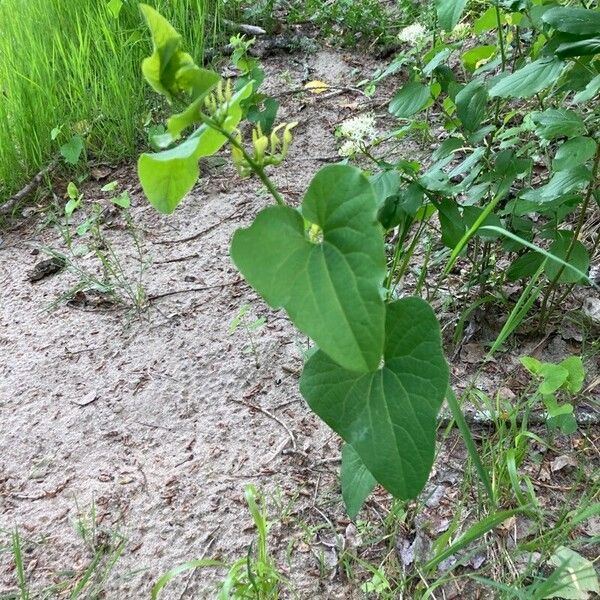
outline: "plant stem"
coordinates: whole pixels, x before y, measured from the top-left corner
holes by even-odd
[[[263,166],[258,164],[248,153],[244,147],[237,141],[233,135],[212,119],[201,113],[199,118],[207,125],[227,138],[230,144],[240,151],[253,172],[257,175],[263,184],[273,197],[279,206],[285,206],[286,203],[265,171]]]
[[[501,17],[498,0],[494,1],[495,6],[496,18],[498,30],[498,38],[501,56],[502,71],[505,71],[506,67],[506,56],[504,40],[504,35],[502,25]]]

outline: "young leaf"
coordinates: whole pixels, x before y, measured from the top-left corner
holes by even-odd
[[[431,88],[420,83],[416,82],[409,82],[394,96],[390,103],[389,110],[391,114],[399,118],[407,118],[420,111],[431,98]]]
[[[180,49],[182,38],[167,20],[163,17],[153,8],[145,4],[140,4],[140,9],[151,32],[153,43],[153,54],[142,62],[142,72],[149,84],[158,92],[166,96],[170,101],[183,92],[189,93],[194,101],[205,90],[206,78],[206,71],[195,64],[191,56]]]
[[[566,170],[584,164],[595,155],[597,146],[595,140],[589,137],[582,136],[571,139],[563,143],[558,149],[552,164],[553,170],[557,171]]]
[[[75,165],[78,163],[85,145],[82,137],[78,135],[74,135],[68,142],[60,147],[60,153],[68,164]]]
[[[355,372],[371,371],[378,366],[383,350],[385,309],[380,292],[385,272],[385,260],[382,230],[376,218],[377,202],[369,182],[358,169],[345,165],[334,165],[322,168],[313,179],[306,193],[302,206],[302,215],[295,209],[285,206],[270,207],[261,211],[249,228],[236,231],[231,244],[231,258],[246,279],[273,308],[284,307],[297,328],[313,339],[325,353],[345,368]],[[322,229],[322,243],[314,243],[306,236],[303,217]]]
[[[349,371],[337,364],[321,351],[317,351],[307,362],[300,381],[300,391],[312,409],[354,449],[375,479],[396,497],[406,499],[414,497],[422,490],[432,466],[435,443],[436,418],[447,389],[449,373],[442,351],[439,325],[430,306],[420,298],[406,298],[387,305],[384,363],[382,367],[364,374]]]
[[[187,193],[192,189],[199,177],[198,160],[202,157],[209,156],[215,153],[226,143],[227,138],[204,123],[184,141],[173,148],[156,153],[143,153],[138,160],[138,173],[143,190],[151,204],[160,212],[167,214],[172,213]],[[222,124],[223,129],[230,132],[237,126],[242,116],[240,104],[252,91],[252,82],[235,94],[226,107],[226,116]]]
[[[542,58],[531,63],[507,76],[497,79],[489,91],[491,97],[528,98],[555,82],[561,73],[564,67],[564,63],[555,58]]]
[[[342,495],[347,512],[350,519],[354,519],[359,512],[364,502],[373,490],[377,483],[375,479],[365,466],[360,457],[350,444],[345,444],[342,450],[341,479]]]
[[[585,377],[585,371],[581,357],[577,356],[569,356],[558,364],[569,372],[565,387],[569,392],[574,394],[579,392],[582,388]]]
[[[484,45],[480,46],[477,46],[468,50],[462,55],[461,59],[466,68],[471,71],[474,71],[494,57],[497,52],[497,46],[493,45]]]
[[[435,0],[436,10],[437,10],[438,22],[441,28],[447,31],[452,31],[460,19],[465,8],[467,0]]]
[[[556,7],[544,12],[542,17],[542,21],[561,32],[579,35],[583,35],[596,34],[600,32],[600,11],[581,8],[561,7]]]

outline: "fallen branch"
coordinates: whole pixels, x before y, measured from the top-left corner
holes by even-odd
[[[148,296],[147,299],[149,301],[155,301],[155,300],[179,294],[198,292],[211,290],[215,289],[219,289],[239,283],[243,280],[238,279],[234,281],[216,285],[200,287],[188,288],[180,290],[173,290],[166,292],[158,294]]]
[[[245,34],[252,36],[261,36],[267,33],[263,28],[249,24],[237,23],[225,19],[223,22],[230,30]]]
[[[0,214],[10,214],[18,204],[37,189],[45,178],[57,167],[60,161],[59,157],[56,157],[45,167],[37,173],[29,183],[0,206]]]

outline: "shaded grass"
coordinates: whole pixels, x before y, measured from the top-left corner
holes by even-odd
[[[0,205],[43,167],[74,134],[87,137],[87,153],[100,160],[116,161],[135,155],[146,125],[153,121],[153,113],[161,108],[149,93],[140,73],[140,60],[149,53],[149,40],[135,1],[125,0],[117,17],[111,12],[105,0],[0,0]],[[164,14],[184,37],[185,48],[200,61],[206,47],[212,45],[219,34],[224,0],[146,0]],[[54,141],[50,138],[54,128],[61,129]]]

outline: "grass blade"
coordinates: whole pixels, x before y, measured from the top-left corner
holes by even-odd
[[[474,464],[480,479],[485,488],[492,506],[496,506],[496,500],[492,485],[487,472],[481,460],[470,431],[456,397],[451,387],[449,385],[446,398],[454,419],[462,436],[469,455]]]

